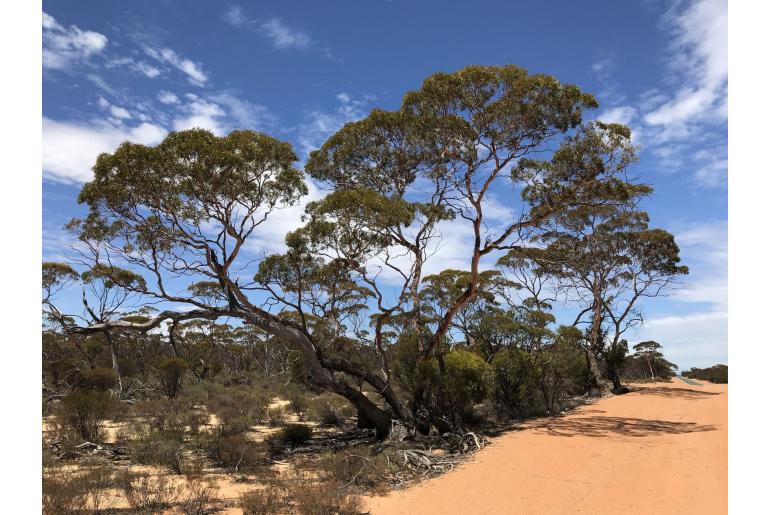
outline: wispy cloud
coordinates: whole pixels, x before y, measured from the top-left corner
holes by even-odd
[[[664,17],[664,26],[668,28],[670,39],[670,56],[669,66],[675,80],[684,85],[665,103],[645,116],[645,121],[650,124],[664,126],[693,123],[704,119],[721,121],[726,116],[727,88],[727,0],[695,0],[682,9],[677,4]]]
[[[592,64],[592,71],[606,90],[599,96],[610,106],[597,116],[598,119],[631,125],[635,143],[650,151],[662,173],[672,173],[685,169],[691,173],[695,183],[703,187],[718,187],[726,185],[727,171],[727,149],[722,134],[725,129],[727,98],[727,0],[693,0],[687,3],[677,2],[663,14],[661,24],[668,39],[667,74],[662,78],[661,86],[642,93],[633,102],[617,99],[611,77],[616,61],[611,57],[604,57]],[[702,146],[708,146],[709,152],[701,152]]]
[[[42,30],[43,38],[43,47],[42,56],[43,68],[62,70],[67,70],[76,63],[86,61],[92,56],[103,51],[108,43],[108,38],[104,35],[95,31],[83,30],[74,25],[66,28],[57,22],[55,18],[43,12]]]
[[[252,19],[246,14],[241,6],[233,5],[228,7],[223,16],[225,22],[235,27],[250,30],[268,40],[273,47],[280,50],[289,49],[305,49],[313,45],[313,40],[307,32],[287,25],[281,18],[275,16],[266,18]],[[323,53],[328,59],[336,60],[328,48],[324,48]]]
[[[355,99],[345,92],[336,95],[337,105],[331,110],[314,109],[306,113],[304,122],[295,129],[300,150],[307,156],[311,151],[320,147],[328,137],[348,122],[362,118],[366,113],[367,106],[372,97],[365,96],[361,99]]]
[[[208,80],[208,76],[203,70],[200,64],[180,55],[170,48],[166,48],[156,49],[149,46],[145,46],[144,51],[147,55],[159,62],[170,66],[184,73],[190,83],[197,86],[204,86]]]

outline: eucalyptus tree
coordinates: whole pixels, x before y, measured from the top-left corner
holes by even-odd
[[[639,300],[668,294],[677,284],[680,277],[688,273],[687,266],[680,265],[679,249],[672,235],[664,230],[649,228],[649,214],[637,209],[638,201],[652,191],[648,185],[628,183],[607,193],[619,200],[616,204],[580,206],[562,212],[551,231],[543,232],[534,239],[540,246],[511,250],[508,258],[529,259],[536,264],[538,273],[556,280],[556,287],[580,308],[573,325],[586,327],[584,345],[595,387],[608,389],[599,362],[603,357],[608,376],[617,392],[621,389],[618,369],[627,350],[623,337],[630,330],[644,322]],[[623,142],[621,163],[633,161],[633,149]],[[615,144],[610,140],[595,140],[592,144],[601,147]]]
[[[126,143],[97,159],[93,180],[84,186],[78,200],[90,208],[87,217],[72,224],[81,239],[101,249],[94,264],[117,263],[140,274],[147,284],[115,283],[151,303],[165,303],[166,309],[141,322],[112,317],[86,325],[69,324],[69,333],[88,333],[112,330],[148,331],[168,322],[227,317],[238,319],[296,347],[302,357],[308,382],[347,398],[385,437],[394,417],[414,428],[415,418],[390,385],[382,328],[394,314],[412,313],[423,359],[431,357],[450,329],[458,312],[478,295],[483,260],[498,251],[516,246],[569,208],[618,202],[614,192],[627,183],[612,153],[589,143],[594,140],[628,140],[628,134],[614,126],[581,123],[583,110],[598,107],[593,96],[547,75],[529,75],[524,69],[509,65],[497,67],[472,66],[453,73],[438,73],[427,78],[420,89],[407,93],[399,111],[373,111],[366,119],[346,125],[309,158],[306,169],[310,176],[331,188],[329,196],[307,207],[307,225],[287,236],[288,252],[263,259],[254,277],[255,250],[260,250],[260,229],[276,209],[295,204],[307,191],[290,145],[258,132],[236,131],[222,138],[200,129],[173,133],[155,147]],[[469,229],[467,283],[432,328],[421,327],[418,300],[425,261],[435,252],[442,225]],[[509,187],[510,218],[493,225],[485,213],[496,187]],[[349,383],[351,376],[372,386],[388,406],[384,410]],[[560,148],[548,162],[525,160],[530,154],[548,155],[555,146]],[[219,293],[187,286],[203,282],[218,285]],[[371,321],[373,334],[364,328]]]

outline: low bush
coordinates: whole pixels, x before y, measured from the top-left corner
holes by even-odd
[[[221,433],[215,433],[202,440],[200,444],[207,452],[220,466],[234,470],[236,472],[247,470],[252,470],[264,462],[258,445],[241,434],[225,435]]]
[[[220,431],[225,434],[234,434],[246,431],[253,425],[265,420],[270,399],[267,394],[253,387],[243,386],[229,388],[225,393],[216,395],[207,402],[207,406],[210,411],[216,414],[220,422]]]
[[[286,420],[286,416],[285,409],[281,406],[276,407],[267,409],[267,414],[268,424],[272,427],[278,427],[283,426]]]
[[[181,389],[184,375],[188,367],[187,362],[178,358],[169,358],[160,362],[157,367],[158,375],[163,393],[170,399],[175,398]]]
[[[312,429],[310,426],[303,424],[288,424],[283,427],[279,435],[280,440],[290,445],[297,445],[305,442],[312,437]]]
[[[97,367],[98,368],[88,369],[78,371],[75,377],[75,386],[80,389],[86,390],[105,391],[115,387],[118,383],[118,374],[114,370],[109,368]]]
[[[183,489],[182,485],[177,484],[168,477],[163,475],[152,476],[146,473],[137,473],[125,471],[119,480],[121,488],[131,508],[137,512],[144,513],[159,513],[175,504],[179,500]]]
[[[331,514],[342,515],[358,515],[363,512],[363,501],[358,497],[347,495],[341,485],[333,482],[313,483],[311,478],[303,477],[296,481],[289,494],[294,501],[297,513],[301,515],[327,515]]]
[[[322,425],[325,426],[329,426],[344,427],[344,418],[336,407],[332,406],[329,402],[323,401],[317,406],[314,405],[311,411],[311,417]]]
[[[115,408],[115,402],[110,393],[101,391],[75,391],[62,399],[61,409],[58,414],[67,425],[74,430],[86,441],[99,441],[104,421],[110,417]]]
[[[219,511],[217,496],[218,488],[210,482],[197,479],[188,481],[186,491],[180,502],[179,507],[181,511],[184,515],[209,515]]]
[[[53,475],[44,475],[42,482],[42,506],[44,515],[69,515],[82,513],[85,500],[86,491],[78,478],[72,475],[62,473]]]
[[[279,488],[269,486],[265,488],[250,491],[242,494],[240,500],[240,506],[243,511],[244,515],[271,515],[288,512],[290,508],[290,501],[285,491]]]
[[[128,443],[128,450],[133,460],[140,464],[165,466],[174,473],[179,474],[183,473],[183,448],[180,434],[176,432],[164,431],[159,432],[152,432]]]
[[[369,490],[380,490],[393,472],[393,467],[384,453],[371,456],[367,447],[345,449],[344,451],[324,453],[315,464],[325,479],[340,482],[346,485],[354,485]]]

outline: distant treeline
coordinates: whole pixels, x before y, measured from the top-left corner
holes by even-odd
[[[682,372],[682,376],[694,379],[706,380],[713,383],[722,384],[728,384],[728,365],[718,364],[704,369],[694,368],[694,366],[691,370]]]

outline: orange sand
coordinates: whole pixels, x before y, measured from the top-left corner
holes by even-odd
[[[715,385],[703,382],[700,386],[689,385],[675,378],[673,383],[634,384],[632,393],[600,400],[561,418],[533,421],[494,440],[471,460],[447,474],[386,496],[365,499],[373,515],[447,514],[691,514],[727,514],[727,385]]]

